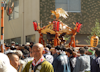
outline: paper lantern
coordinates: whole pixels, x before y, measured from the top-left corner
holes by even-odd
[[[92,36],[90,41],[91,47],[96,47],[98,44],[99,39],[98,36],[94,35],[95,36]]]
[[[36,31],[37,29],[37,22],[35,21],[33,21],[34,30]]]
[[[53,21],[53,30],[55,31],[59,31],[60,21]]]

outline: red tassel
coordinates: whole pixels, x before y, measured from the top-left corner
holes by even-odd
[[[59,31],[60,21],[53,21],[53,30],[55,31]]]
[[[37,29],[37,22],[35,21],[33,21],[34,30],[36,31]]]
[[[57,21],[57,29],[55,30],[59,31],[59,29],[60,21]]]

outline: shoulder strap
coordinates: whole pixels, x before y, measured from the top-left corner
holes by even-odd
[[[46,61],[45,59],[44,61],[35,66],[34,67],[32,63],[32,70],[34,70],[34,72],[35,72],[38,66],[42,64],[42,63]]]

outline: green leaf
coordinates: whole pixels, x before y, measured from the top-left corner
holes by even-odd
[[[89,36],[87,36],[88,40],[83,40],[88,44],[90,44],[91,35],[92,37],[94,34],[95,33],[99,38],[100,39],[100,24],[98,20],[99,19],[96,19],[95,26],[91,28],[91,32]],[[100,45],[100,40],[99,41],[98,45],[99,43]]]

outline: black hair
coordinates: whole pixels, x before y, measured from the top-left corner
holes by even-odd
[[[99,58],[100,56],[100,48],[99,48],[97,49],[96,49],[95,53]]]
[[[34,42],[30,42],[30,44],[34,44]]]
[[[6,47],[10,47],[12,46],[6,45],[4,46]]]
[[[88,48],[87,45],[86,47],[85,45],[84,48],[87,52]]]
[[[28,57],[30,52],[26,49],[23,49],[22,51],[23,55],[25,58]]]
[[[27,49],[29,52],[29,46],[24,46],[24,49]]]
[[[70,49],[65,50],[71,54],[73,54],[73,51]]]
[[[51,49],[51,45],[49,44],[45,46],[48,48]]]
[[[25,46],[25,44],[22,44],[22,46]]]
[[[85,53],[85,49],[83,48],[79,48],[80,54],[84,54]]]
[[[75,51],[75,48],[73,47],[70,49],[73,51]]]
[[[67,50],[65,46],[63,45],[61,45],[61,49],[62,51],[66,51]]]
[[[94,50],[97,50],[98,48],[99,47],[94,47]]]
[[[60,46],[56,46],[55,49],[57,50],[61,50]]]

